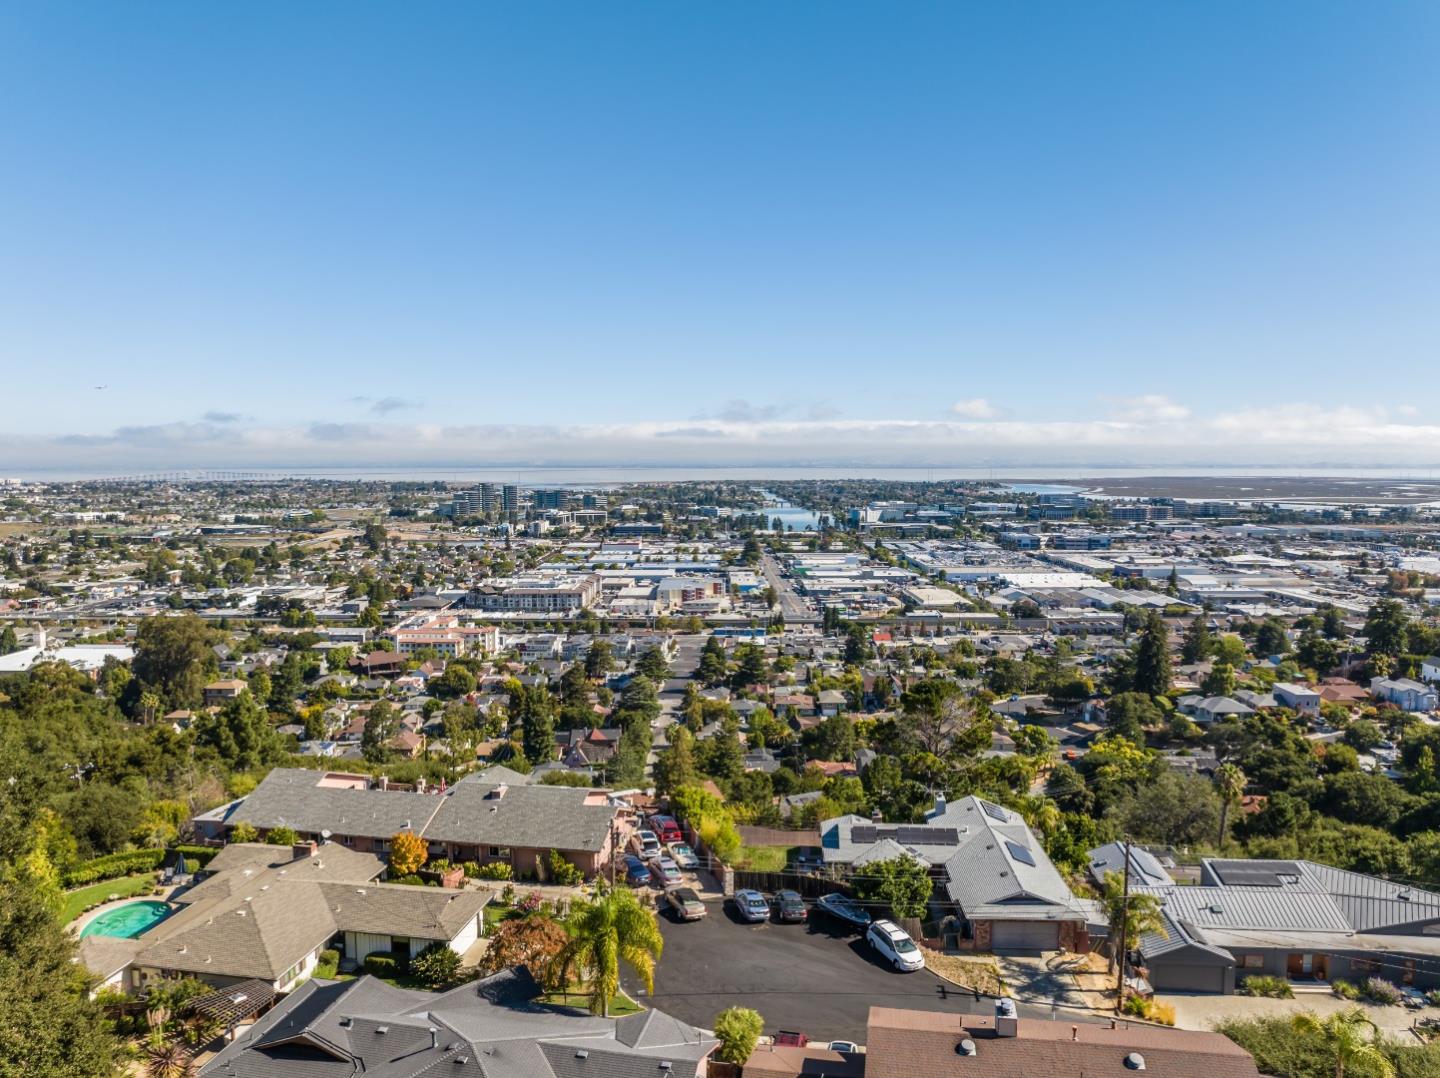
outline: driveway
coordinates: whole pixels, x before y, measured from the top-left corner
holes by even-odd
[[[993,1013],[993,1003],[984,997],[978,1002],[929,972],[899,973],[877,961],[859,935],[841,931],[820,913],[812,924],[745,924],[733,916],[728,904],[708,903],[705,920],[681,924],[660,916],[665,949],[656,971],[654,997],[648,998],[627,969],[622,984],[634,998],[702,1028],[711,1028],[717,1013],[734,1004],[752,1007],[762,1014],[767,1033],[782,1029],[801,1031],[816,1039],[849,1039],[864,1043],[869,1008],[879,1006],[939,1011]],[[1052,1018],[1050,1007],[1020,1007],[1024,1017]],[[1078,1012],[1059,1012],[1064,1021],[1076,1021]]]

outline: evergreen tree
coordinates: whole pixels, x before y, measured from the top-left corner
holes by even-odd
[[[658,794],[665,796],[682,786],[694,785],[700,779],[695,758],[693,735],[684,726],[676,725],[669,730],[670,746],[659,753],[654,770],[655,787]]]
[[[1183,641],[1181,654],[1183,662],[1190,664],[1201,662],[1208,657],[1214,645],[1213,639],[1210,633],[1205,615],[1203,613],[1196,616],[1187,630]]]
[[[1147,618],[1134,651],[1133,660],[1134,664],[1133,681],[1135,690],[1154,696],[1164,695],[1170,689],[1171,675],[1168,648],[1168,635],[1164,623],[1159,614],[1152,611]]]
[[[0,632],[0,656],[11,654],[19,649],[18,638],[13,626],[7,624]]]

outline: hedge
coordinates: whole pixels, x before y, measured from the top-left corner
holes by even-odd
[[[385,978],[393,978],[399,970],[396,957],[392,954],[380,952],[376,952],[366,956],[364,960],[364,966],[367,972],[375,976]]]
[[[62,886],[72,888],[143,871],[158,869],[167,857],[167,850],[156,848],[121,852],[107,855],[81,863],[62,875]]]
[[[61,883],[64,888],[70,889],[147,870],[157,870],[170,859],[175,852],[181,852],[192,867],[203,867],[219,852],[218,848],[192,845],[180,845],[171,849],[147,848],[113,853],[80,863],[61,875]]]

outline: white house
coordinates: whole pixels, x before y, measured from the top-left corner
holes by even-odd
[[[1318,716],[1320,708],[1321,697],[1318,691],[1291,683],[1276,683],[1272,689],[1272,694],[1279,705],[1309,716]]]
[[[1440,656],[1426,656],[1421,663],[1421,679],[1429,683],[1440,682]]]

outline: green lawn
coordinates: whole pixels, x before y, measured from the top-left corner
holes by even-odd
[[[573,983],[563,990],[540,996],[537,1001],[542,1004],[583,1008],[588,1007],[589,994],[580,983]],[[612,1018],[641,1012],[643,1008],[621,990],[610,999],[609,1013]]]
[[[501,906],[492,901],[484,907],[483,912],[485,930],[487,935],[502,922],[510,919],[519,915],[518,911],[513,907]]]
[[[791,846],[742,846],[735,867],[760,872],[782,872],[790,861],[792,853],[796,848]]]
[[[120,897],[130,897],[151,892],[155,886],[156,876],[153,871],[104,881],[66,893],[61,919],[67,925],[88,908],[103,902],[113,895]]]

